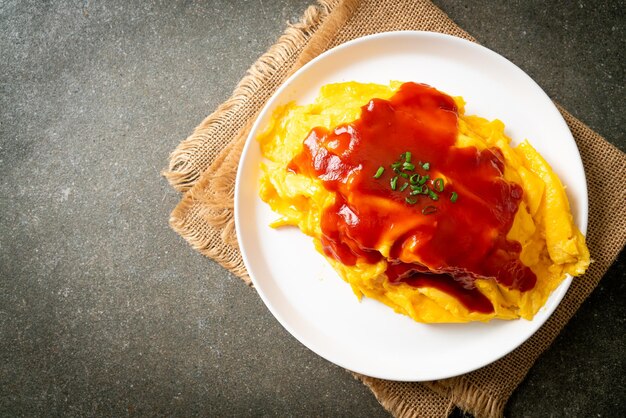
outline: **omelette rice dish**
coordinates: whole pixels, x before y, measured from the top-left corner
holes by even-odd
[[[286,104],[275,111],[265,131],[257,137],[264,157],[259,195],[279,216],[272,227],[295,226],[313,238],[316,247],[359,297],[373,298],[423,323],[486,321],[493,319],[532,318],[567,275],[582,275],[591,261],[584,237],[574,223],[563,185],[544,158],[526,141],[512,148],[501,121],[465,115],[463,98],[449,96],[425,84],[392,82],[389,86],[351,82],[325,85],[314,103],[306,105]]]

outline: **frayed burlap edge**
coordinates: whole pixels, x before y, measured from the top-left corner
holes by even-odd
[[[274,45],[254,63],[245,76],[238,84],[230,98],[223,103],[199,125],[195,128],[193,133],[174,150],[170,156],[169,168],[162,173],[175,189],[183,192],[190,189],[208,167],[196,167],[197,161],[189,156],[196,154],[201,146],[212,133],[231,123],[233,115],[240,112],[245,103],[261,88],[276,69],[284,65],[292,54],[300,52],[294,69],[298,68],[322,52],[315,43],[310,43],[309,39],[314,35],[322,33],[330,38],[335,31],[323,30],[317,30],[323,25],[332,24],[336,21],[347,18],[352,12],[356,6],[357,2],[353,0],[346,1],[336,0],[318,0],[318,4],[308,7],[300,21],[287,27],[284,33]],[[306,45],[303,51],[298,50],[300,45]]]
[[[436,393],[450,400],[453,405],[455,405],[464,411],[472,413],[477,417],[484,417],[495,418],[503,416],[506,400],[500,399],[493,396],[483,390],[462,376],[459,376],[442,381],[423,382],[424,385]],[[447,382],[451,382],[448,386]]]
[[[433,390],[425,384],[416,382],[412,383],[400,382],[392,382],[371,377],[352,372],[353,377],[360,381],[371,390],[379,403],[387,410],[392,413],[394,417],[403,418],[447,417],[455,407],[453,400],[447,394],[437,390]],[[410,402],[415,399],[407,399],[403,385],[412,385],[411,392],[414,398],[419,397],[421,401],[419,405],[416,409],[416,402]]]
[[[204,255],[214,259],[221,265],[243,279],[246,284],[251,285],[251,281],[243,263],[236,238],[233,214],[234,206],[234,187],[236,166],[245,141],[240,139],[232,142],[216,160],[213,165],[219,165],[219,169],[202,176],[192,189],[187,192],[171,214],[170,219],[170,226],[179,234],[195,249]],[[229,197],[216,204],[207,193],[207,189],[213,194]],[[206,221],[204,228],[198,228],[198,223],[192,219],[202,219]],[[218,245],[222,241],[225,245]]]

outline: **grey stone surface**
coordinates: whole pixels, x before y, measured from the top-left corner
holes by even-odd
[[[286,22],[298,19],[308,0],[132,2],[118,1],[4,1],[0,1],[0,352],[0,416],[66,415],[71,416],[173,415],[248,416],[387,416],[368,390],[344,371],[311,353],[281,328],[252,289],[211,261],[194,252],[166,223],[179,197],[160,176],[170,152],[205,115],[226,99],[247,68],[281,34]],[[436,1],[448,14],[485,45],[508,57],[531,75],[553,98],[624,151],[624,7],[620,2],[545,2]],[[507,406],[509,416],[625,416],[624,263],[623,255],[517,391]]]

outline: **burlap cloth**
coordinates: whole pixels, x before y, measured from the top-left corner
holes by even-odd
[[[249,283],[236,241],[233,217],[233,194],[236,169],[245,138],[259,110],[288,75],[322,52],[352,39],[379,32],[398,30],[423,30],[440,32],[475,41],[470,35],[456,25],[439,9],[427,0],[326,0],[308,8],[299,23],[290,26],[275,44],[251,68],[229,99],[199,125],[190,137],[181,143],[172,154],[169,169],[165,174],[173,186],[185,194],[171,216],[170,225],[197,250],[217,261]],[[624,181],[626,177],[626,156],[589,128],[564,110],[560,109],[575,138],[585,166],[589,189],[590,215],[587,240],[594,261],[585,276],[576,279],[559,307],[543,327],[518,349],[493,364],[462,376],[433,382],[407,383],[388,381],[362,376],[356,376],[370,388],[381,404],[397,417],[445,417],[456,406],[477,416],[501,416],[506,402],[540,354],[548,347],[582,302],[593,290],[626,242],[626,205]]]

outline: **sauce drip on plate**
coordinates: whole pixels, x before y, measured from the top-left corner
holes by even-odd
[[[492,279],[509,288],[524,291],[532,289],[537,281],[534,273],[520,261],[521,244],[506,239],[523,194],[521,186],[503,179],[504,165],[502,153],[498,148],[455,147],[458,130],[458,114],[454,99],[425,84],[405,83],[389,100],[373,99],[363,107],[360,118],[329,130],[320,127],[312,129],[303,144],[303,150],[290,162],[288,169],[294,172],[319,178],[327,189],[336,194],[335,203],[324,210],[321,222],[323,248],[327,255],[347,265],[354,265],[358,262],[374,263],[384,258],[388,261],[386,275],[390,282],[435,288],[455,297],[470,311],[493,313],[493,304],[474,286],[477,278]],[[411,195],[410,178],[414,173],[421,179],[429,176],[423,188],[437,191],[436,200],[428,194]],[[408,170],[392,169],[391,164],[406,161],[407,150],[411,156]]]

